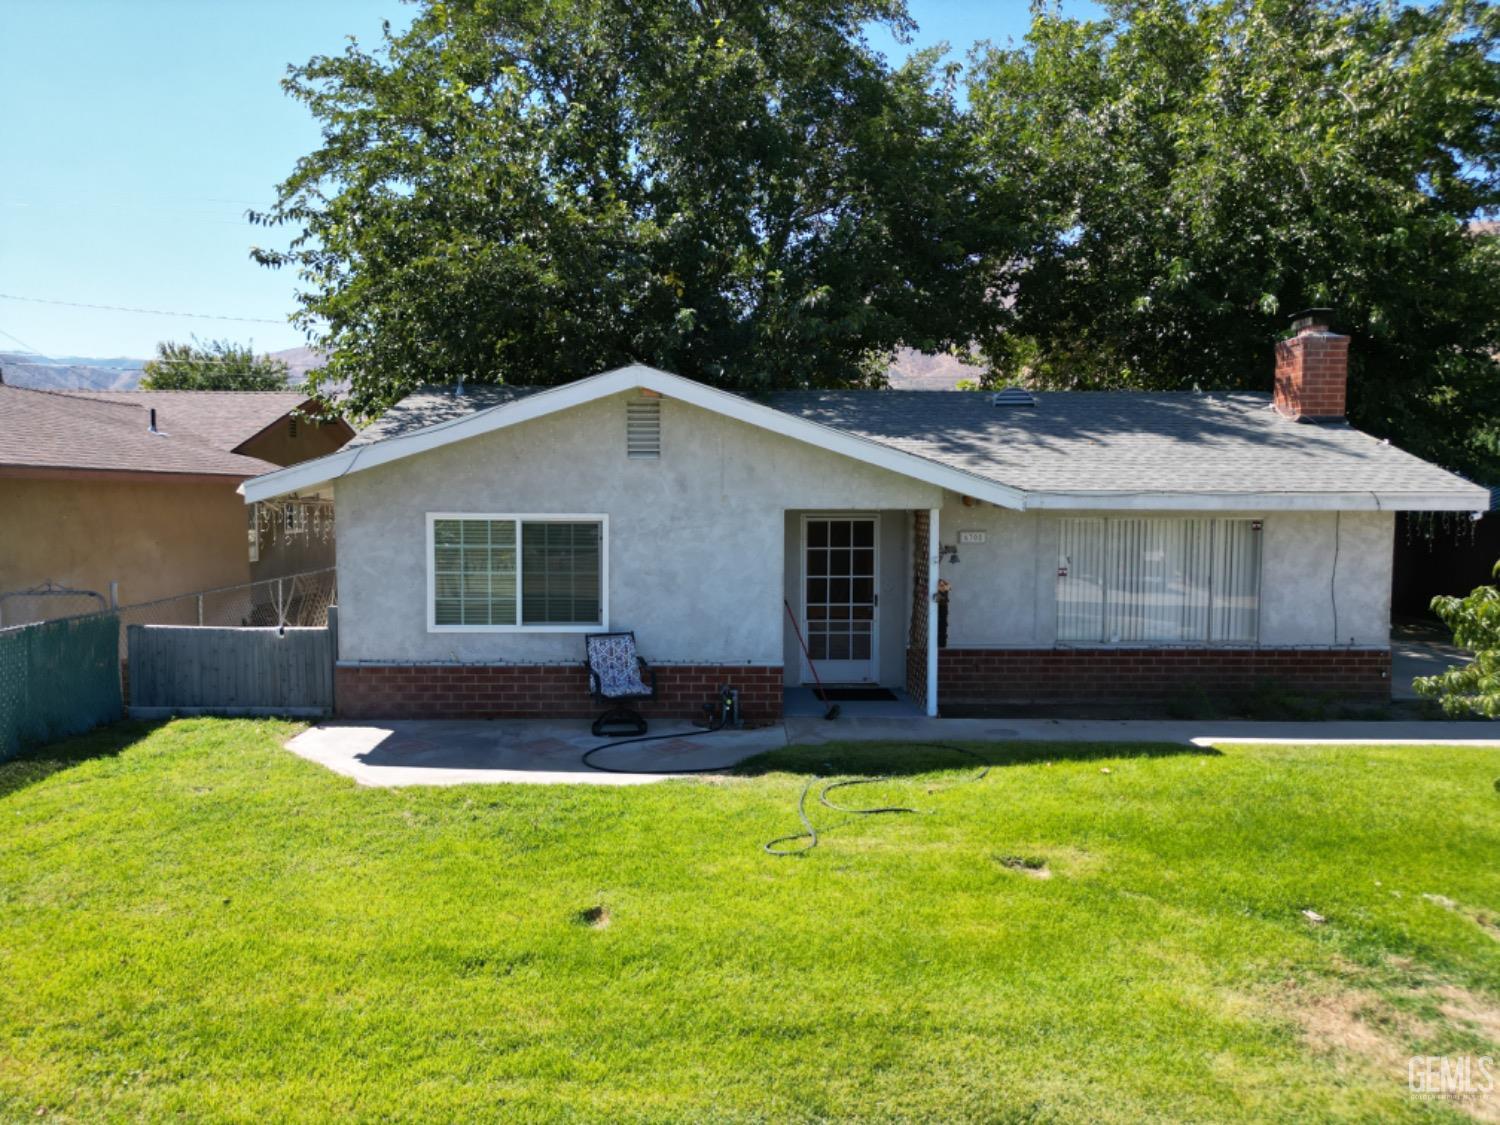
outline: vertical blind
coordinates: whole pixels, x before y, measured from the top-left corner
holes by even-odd
[[[1063,641],[1113,643],[1253,642],[1257,635],[1260,564],[1259,521],[1236,519],[1170,518],[1075,518],[1062,520],[1057,583],[1058,640]]]
[[[439,626],[602,625],[602,527],[596,521],[529,521],[452,518],[433,521],[433,623]]]

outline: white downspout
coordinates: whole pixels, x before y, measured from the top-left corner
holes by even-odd
[[[940,508],[931,508],[929,512],[929,536],[927,630],[926,714],[930,717],[938,717],[938,617],[935,599],[938,588],[941,537],[939,524]]]

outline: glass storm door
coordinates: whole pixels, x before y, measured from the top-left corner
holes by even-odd
[[[877,517],[808,517],[803,522],[803,620],[808,651],[824,684],[878,681],[877,644],[878,563],[877,558]],[[804,683],[811,683],[811,672],[804,667]]]

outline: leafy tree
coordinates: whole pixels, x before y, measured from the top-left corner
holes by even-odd
[[[1455,644],[1474,653],[1473,661],[1469,665],[1453,667],[1439,675],[1415,679],[1414,685],[1419,694],[1439,700],[1444,710],[1453,715],[1479,714],[1491,718],[1500,717],[1500,590],[1493,586],[1480,586],[1465,597],[1439,596],[1432,601],[1432,609],[1452,631]],[[1495,574],[1500,577],[1500,564],[1496,564]]]
[[[1354,423],[1451,467],[1500,479],[1500,243],[1473,235],[1467,222],[1500,204],[1496,128],[1500,115],[1500,12],[1477,0],[1443,0],[1420,7],[1376,0],[1113,0],[1103,21],[1083,22],[1039,6],[1024,46],[977,52],[970,93],[982,145],[996,175],[1009,175],[1033,209],[1014,301],[1012,331],[989,353],[999,375],[1058,387],[1267,388],[1272,343],[1302,307],[1329,306],[1338,311],[1337,327],[1352,334],[1350,401]]]
[[[933,351],[986,338],[996,314],[988,299],[1008,251],[1014,207],[977,165],[966,120],[955,103],[957,69],[927,51],[895,71],[864,40],[863,27],[881,23],[904,35],[913,25],[899,0],[426,0],[409,29],[368,52],[357,45],[292,69],[284,87],[322,122],[325,141],[280,185],[277,204],[251,221],[293,228],[288,250],[257,249],[262,264],[296,267],[303,282],[301,321],[330,359],[317,380],[350,385],[355,410],[370,411],[420,384],[454,379],[558,384],[636,360],[738,390],[878,383],[883,358],[901,343]]]
[[[144,364],[141,387],[148,390],[286,390],[289,367],[284,362],[265,355],[257,356],[251,347],[243,347],[224,340],[203,342],[195,338],[188,344],[165,341],[158,344],[156,357]]]

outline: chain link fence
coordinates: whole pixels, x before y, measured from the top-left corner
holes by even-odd
[[[82,617],[104,612],[117,612],[122,627],[133,624],[235,627],[326,626],[328,608],[336,599],[336,569],[326,568],[281,577],[167,597],[111,609],[108,598],[99,592],[61,587],[50,583],[24,590],[0,593],[0,628]]]
[[[120,631],[114,615],[103,613],[0,629],[0,761],[30,744],[42,743],[76,734],[121,717],[122,703],[119,661]]]
[[[231,627],[323,626],[327,624],[329,606],[336,600],[336,572],[333,567],[294,575],[164,598],[119,608],[118,613],[122,627],[130,625],[173,625]]]
[[[48,582],[31,588],[0,593],[0,629],[51,620],[71,618],[109,609],[109,601],[101,592],[70,588]]]

